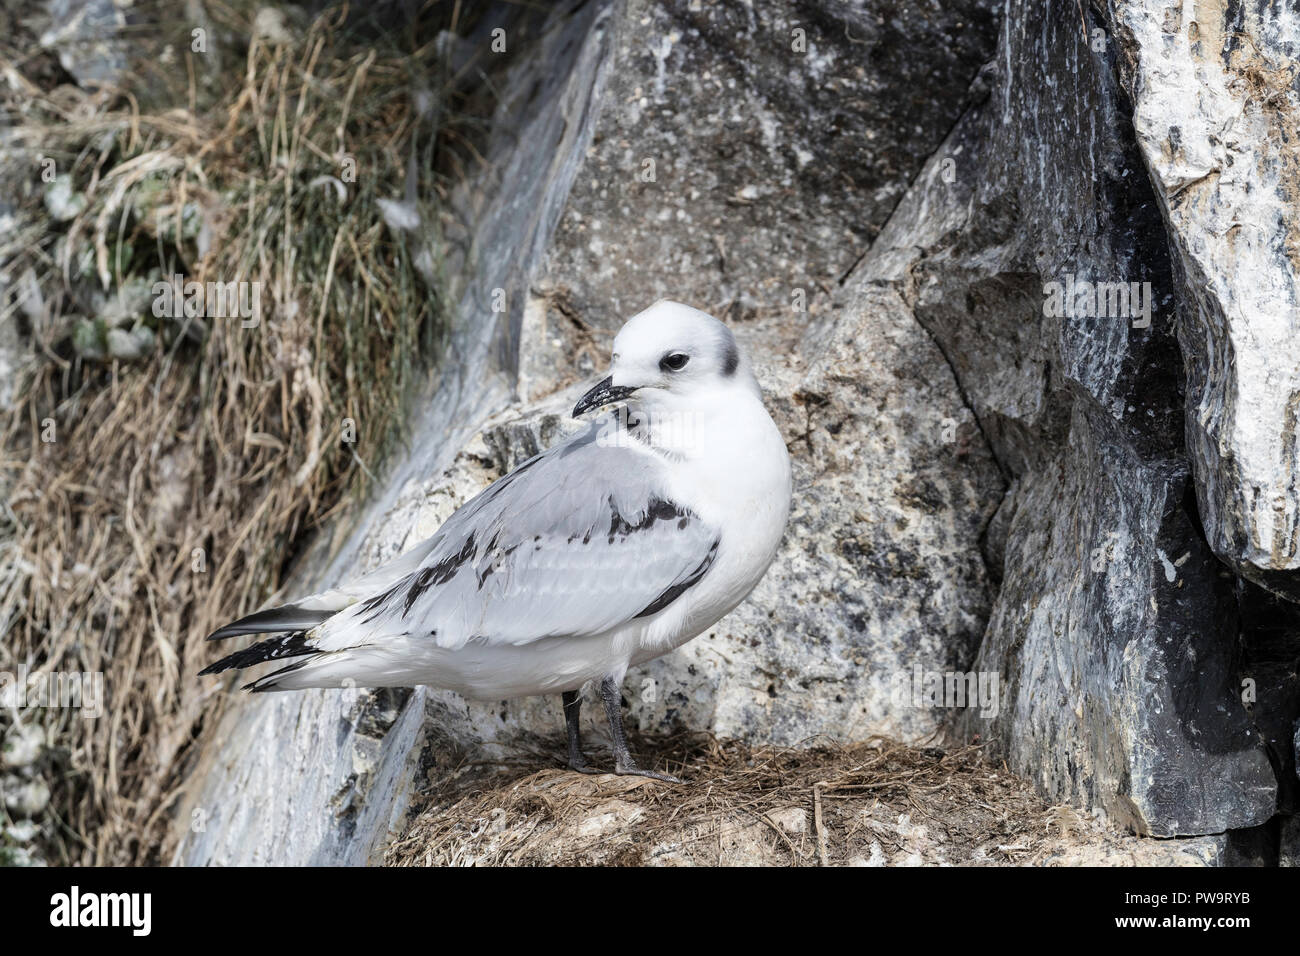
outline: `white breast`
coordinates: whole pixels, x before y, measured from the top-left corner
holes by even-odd
[[[715,415],[700,417],[693,446],[673,469],[673,498],[686,504],[706,522],[721,529],[716,559],[700,583],[638,631],[630,663],[637,664],[664,654],[697,636],[732,610],[753,590],[772,562],[781,541],[790,510],[792,487],[789,455],[782,436],[759,399],[747,396],[745,401],[731,401]]]

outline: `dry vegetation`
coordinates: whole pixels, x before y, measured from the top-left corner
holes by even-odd
[[[801,748],[754,748],[701,733],[638,743],[655,768],[684,778],[684,786],[666,785],[646,778],[583,774],[537,766],[556,763],[555,752],[526,753],[503,763],[469,763],[430,772],[431,787],[405,832],[389,847],[386,863],[401,866],[446,865],[1033,865],[1071,863],[1199,862],[1180,848],[1116,834],[1070,809],[1045,805],[1023,780],[985,759],[979,747],[910,747],[881,738],[843,747],[822,740]]]
[[[4,305],[19,312],[38,344],[39,361],[23,371],[15,412],[4,422],[0,464],[0,668],[104,673],[108,703],[103,718],[88,721],[72,710],[25,711],[21,720],[45,720],[48,744],[43,771],[55,795],[42,843],[51,862],[148,863],[194,735],[221,705],[193,677],[217,650],[202,640],[213,627],[266,601],[311,532],[359,499],[378,460],[399,434],[397,413],[421,368],[439,349],[437,237],[386,223],[384,201],[438,192],[415,174],[431,168],[439,73],[433,44],[402,46],[351,32],[346,7],[259,38],[251,9],[211,6],[211,38],[223,69],[190,51],[188,24],[169,43],[158,26],[155,62],[138,67],[136,89],[86,92],[27,47],[0,48],[5,105],[14,123],[9,148],[27,156],[34,182],[0,255],[22,292]],[[261,323],[245,328],[239,318],[156,318],[150,309],[152,283],[177,272],[192,280],[261,282]],[[49,213],[49,184],[38,179],[40,157],[51,157],[73,200],[61,219]],[[144,345],[135,360],[115,360],[104,348],[112,329]],[[423,223],[437,222],[431,210],[414,205]]]

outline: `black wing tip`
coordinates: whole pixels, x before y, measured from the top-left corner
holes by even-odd
[[[306,631],[298,631],[284,637],[270,638],[228,655],[200,671],[199,676],[220,673],[229,669],[243,669],[260,663],[317,654],[319,650],[310,644]]]
[[[206,637],[205,641],[216,641],[240,635],[248,632],[238,628],[235,624],[231,624],[218,629]]]
[[[295,662],[256,679],[245,685],[240,689],[253,693],[258,693],[288,690],[292,688],[281,687],[278,679],[284,675],[302,668],[311,661],[311,657],[307,660]]]
[[[249,634],[306,630],[325,622],[337,612],[332,610],[309,610],[293,605],[284,605],[253,613],[224,626],[211,633],[205,640],[212,641]]]

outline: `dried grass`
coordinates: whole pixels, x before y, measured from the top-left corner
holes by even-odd
[[[48,91],[26,77],[18,52],[0,49],[8,109],[23,119],[12,132],[16,146],[54,159],[88,201],[71,222],[51,225],[35,196],[0,249],[10,274],[34,276],[42,307],[31,321],[42,359],[24,376],[17,410],[4,422],[0,482],[8,502],[0,516],[0,668],[104,673],[108,704],[103,718],[89,721],[70,709],[39,712],[55,745],[47,771],[57,781],[46,851],[55,861],[109,864],[152,862],[160,821],[170,807],[189,748],[204,721],[216,719],[223,697],[203,694],[194,674],[216,654],[203,639],[214,626],[264,603],[310,534],[361,496],[378,460],[400,435],[400,410],[420,367],[438,350],[437,249],[429,237],[386,227],[378,200],[436,193],[414,173],[432,166],[433,117],[417,111],[413,80],[437,77],[432,46],[404,54],[347,36],[344,9],[335,8],[309,25],[291,45],[250,42],[240,71],[226,71],[206,109],[192,56],[175,70],[187,80],[170,107],[144,113],[131,92],[87,93],[67,84]],[[185,329],[161,329],[153,353],[134,364],[85,362],[68,345],[67,315],[83,308],[89,289],[116,289],[131,279],[175,272],[189,279],[262,282],[261,325],[243,329],[238,319],[197,319]],[[217,6],[218,28],[249,36],[252,12]],[[355,183],[340,173],[345,155],[356,160]],[[43,423],[53,420],[58,441],[42,442]],[[355,445],[342,440],[345,419],[355,423]]]
[[[910,747],[881,737],[844,747],[823,739],[799,748],[754,748],[701,733],[638,742],[646,765],[684,778],[679,787],[637,777],[588,776],[561,769],[535,770],[539,763],[555,763],[555,753],[522,753],[504,763],[464,763],[452,773],[441,770],[404,834],[388,848],[388,865],[566,865],[727,864],[841,865],[853,861],[977,864],[1040,863],[1076,833],[1094,826],[1073,816],[1063,824],[1060,809],[1048,807],[1021,779],[984,759],[980,747]]]

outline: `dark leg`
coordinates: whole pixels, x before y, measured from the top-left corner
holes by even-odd
[[[679,779],[668,775],[640,769],[628,751],[626,738],[621,713],[621,685],[610,678],[605,678],[601,684],[601,693],[610,727],[615,759],[615,773],[622,775],[638,775],[673,783],[682,783]]]
[[[582,700],[578,692],[574,691],[567,691],[562,693],[562,699],[565,716],[568,742],[568,765],[570,769],[585,773],[593,773],[587,762],[580,745],[580,737],[579,716]]]

